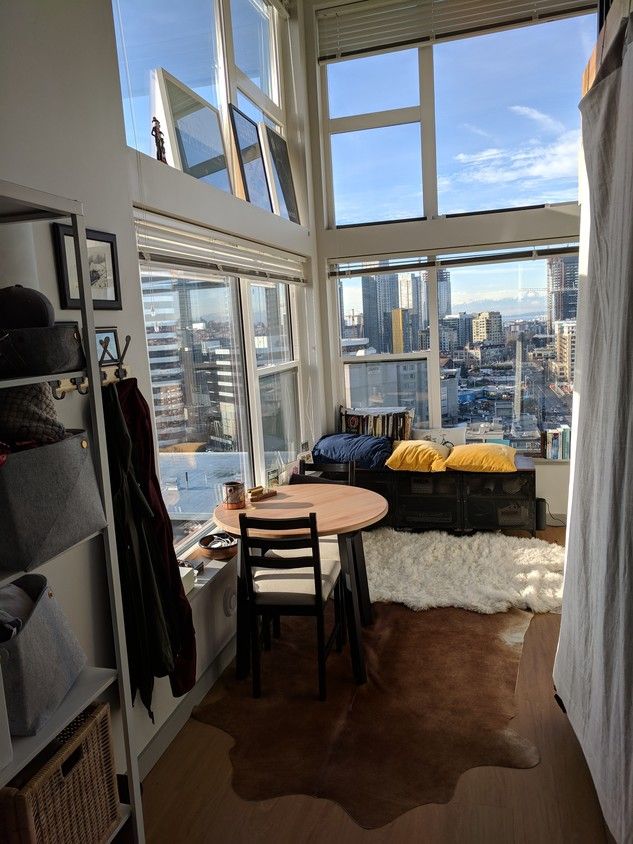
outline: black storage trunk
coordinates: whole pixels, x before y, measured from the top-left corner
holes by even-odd
[[[455,471],[424,473],[385,469],[378,471],[356,469],[356,485],[377,492],[385,497],[389,503],[389,513],[379,524],[407,530],[443,530],[456,532],[479,530],[520,529],[532,532],[536,531],[536,491],[534,463],[530,457],[516,456],[517,473],[471,473]]]

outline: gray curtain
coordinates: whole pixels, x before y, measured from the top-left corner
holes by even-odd
[[[577,332],[575,443],[561,632],[553,680],[585,753],[608,825],[618,842],[633,842],[633,45],[633,16],[625,21],[603,61],[593,86],[582,101],[583,139],[589,189],[590,225],[587,278],[581,283]]]

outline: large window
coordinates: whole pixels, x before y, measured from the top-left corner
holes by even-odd
[[[438,44],[434,47],[438,190],[440,213],[467,212],[577,200],[577,188],[580,81],[595,35],[595,18],[591,15],[557,21]]]
[[[439,318],[441,380],[444,390],[442,413],[443,424],[466,423],[467,439],[472,441],[493,440],[508,442],[523,451],[541,453],[541,433],[571,425],[572,399],[575,359],[575,335],[578,288],[578,258],[574,253],[527,260],[498,260],[487,262],[485,257],[471,264],[456,266],[447,271],[453,313]]]
[[[430,345],[428,270],[398,271],[397,264],[388,269],[389,261],[383,261],[384,268],[368,267],[366,273],[359,266],[339,267],[340,272],[347,273],[353,267],[355,274],[344,274],[338,280],[338,306],[340,351],[344,372],[345,402],[352,407],[409,407],[414,410],[416,426],[425,426],[429,421],[428,366],[426,355]]]
[[[175,3],[171,0],[115,0],[114,4],[127,145],[154,156],[154,140],[151,134],[155,105],[156,90],[154,78],[156,69],[163,68],[214,106],[219,107],[222,101],[220,65],[218,41],[218,25],[217,4],[211,0],[189,0],[183,3]]]
[[[287,37],[287,22],[268,0],[188,0],[181,4],[168,0],[113,0],[127,144],[153,157],[157,156],[153,119],[158,118],[164,142],[166,162],[197,178],[243,197],[248,195],[240,176],[237,152],[229,121],[228,106],[231,102],[261,126],[267,125],[286,137],[286,117],[279,44],[282,36]],[[264,173],[262,169],[264,195],[268,200],[268,188],[276,197],[280,191],[273,171]],[[288,218],[288,213],[281,207],[279,212]]]
[[[176,541],[197,530],[209,519],[215,505],[220,501],[223,482],[238,479],[249,482],[253,477],[246,403],[241,331],[237,316],[237,282],[233,279],[218,279],[184,272],[179,269],[158,269],[143,264],[141,271],[144,310],[158,445],[161,482],[167,507],[173,522]]]
[[[310,381],[295,346],[293,319],[304,321],[306,285],[296,277],[303,272],[301,261],[291,255],[260,253],[252,247],[216,240],[203,230],[156,219],[137,221],[138,236],[148,255],[140,266],[161,486],[178,544],[205,528],[222,496],[223,483],[234,480],[265,483],[296,458],[306,433],[313,437],[311,421],[302,419],[302,385]],[[235,275],[227,276],[198,268],[201,249],[210,265],[217,262],[216,248],[225,259],[231,249]],[[255,280],[257,272],[270,272],[272,266],[288,274],[288,282]]]
[[[416,218],[424,215],[421,155],[422,137],[419,80],[419,50],[403,50],[387,54],[348,60],[327,65],[326,70],[331,171],[331,215],[338,226],[345,225]]]
[[[443,255],[423,258],[386,258],[371,264],[353,261],[332,266],[331,275],[336,284],[338,318],[340,397],[350,407],[406,407],[414,409],[414,427],[465,426],[467,441],[505,442],[528,454],[540,455],[549,432],[565,432],[565,443],[569,442],[576,349],[576,319],[579,273],[576,246],[566,244],[527,249],[515,247],[493,252]]]
[[[586,15],[422,45],[418,48],[397,49],[375,55],[326,61],[321,70],[322,122],[328,225],[341,226],[500,209],[576,200],[580,85],[583,69],[595,41],[595,15]],[[380,43],[375,20],[367,38]],[[342,35],[341,51],[349,46]],[[389,21],[384,39],[389,43]],[[406,15],[393,23],[396,29]]]

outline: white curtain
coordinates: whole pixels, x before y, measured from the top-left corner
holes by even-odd
[[[585,754],[608,825],[619,844],[633,842],[633,43],[633,16],[625,21],[603,61],[593,86],[581,102],[584,147],[589,191],[589,241],[587,277],[580,289],[577,336],[575,445],[561,632],[553,679]]]

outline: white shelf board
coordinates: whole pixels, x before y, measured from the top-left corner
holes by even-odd
[[[83,207],[81,202],[65,198],[6,181],[0,179],[0,222],[24,222],[49,219],[50,220],[69,216],[73,214],[83,215]]]
[[[119,823],[111,835],[108,839],[108,844],[113,841],[123,828],[131,816],[132,812],[131,806],[127,804],[120,804],[119,810],[120,814]]]
[[[0,786],[4,786],[10,780],[54,739],[57,734],[62,730],[90,704],[115,682],[118,673],[114,669],[94,667],[86,667],[58,708],[42,729],[34,736],[13,738],[13,760],[0,771]]]
[[[23,386],[41,383],[46,383],[75,378],[86,378],[88,373],[84,370],[33,376],[21,378],[13,378],[0,380],[0,389]]]

